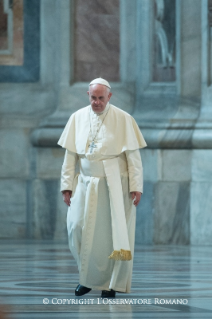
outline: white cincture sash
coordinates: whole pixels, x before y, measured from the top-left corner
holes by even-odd
[[[116,156],[116,158],[104,160],[103,161],[109,192],[110,204],[111,210],[112,228],[113,246],[114,250],[109,258],[117,260],[131,260],[132,258],[130,248],[126,221],[124,204],[122,187],[118,159]]]
[[[132,255],[130,249],[127,226],[126,221],[124,203],[121,180],[119,164],[117,156],[114,158],[101,161],[92,162],[86,159],[80,159],[80,171],[82,175],[87,176],[92,175],[90,182],[89,188],[87,192],[86,197],[87,207],[89,211],[84,214],[88,219],[85,223],[83,239],[87,240],[86,239],[87,227],[86,225],[89,220],[96,215],[97,204],[98,198],[98,182],[101,177],[106,177],[109,193],[111,212],[112,229],[113,249],[109,258],[116,260],[132,260]]]

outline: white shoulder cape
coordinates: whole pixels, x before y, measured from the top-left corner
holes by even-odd
[[[110,108],[102,126],[103,137],[102,142],[101,155],[118,155],[127,150],[134,150],[145,147],[147,145],[142,135],[136,122],[132,116],[120,109],[110,104]],[[59,145],[68,150],[74,152],[78,154],[85,154],[87,141],[90,128],[90,105],[79,110],[71,115],[58,142]]]

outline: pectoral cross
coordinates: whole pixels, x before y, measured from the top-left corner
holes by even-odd
[[[90,153],[92,153],[94,148],[96,148],[97,147],[94,142],[93,140],[92,142],[89,146],[90,150]]]

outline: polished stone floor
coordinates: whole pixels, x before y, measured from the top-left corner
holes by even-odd
[[[88,294],[78,298],[74,296],[74,289],[78,283],[78,274],[75,262],[71,256],[66,244],[60,244],[52,242],[8,242],[0,241],[0,304],[5,306],[5,316],[0,314],[0,318],[32,319],[41,318],[125,318],[129,319],[134,318],[212,318],[212,247],[208,246],[203,247],[183,246],[136,246],[131,294],[117,293],[117,297],[109,303],[109,299],[101,300],[99,291],[92,291]]]

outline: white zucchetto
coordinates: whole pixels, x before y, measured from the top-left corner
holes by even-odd
[[[90,82],[89,86],[95,84],[99,84],[104,85],[111,89],[111,87],[109,83],[107,83],[109,82],[101,78],[97,78],[95,79],[94,80]]]

